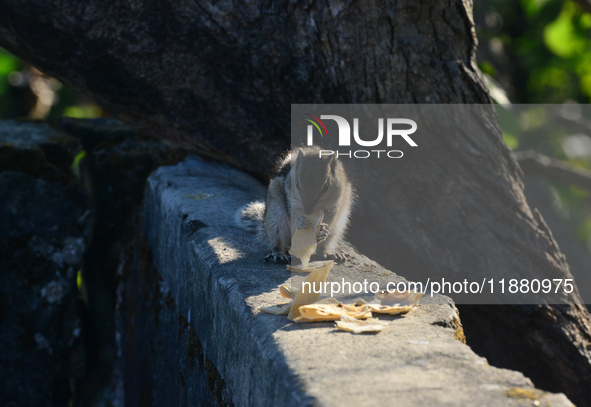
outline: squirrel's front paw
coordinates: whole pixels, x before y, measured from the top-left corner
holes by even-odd
[[[308,229],[311,225],[310,221],[308,220],[306,216],[301,216],[296,219],[296,225],[297,229]]]
[[[287,253],[283,252],[272,252],[264,258],[265,262],[270,262],[278,264],[289,264],[291,260],[291,256]]]
[[[317,236],[317,243],[323,242],[324,241],[328,238],[329,234],[328,225],[324,223],[320,223],[319,228],[319,230]]]

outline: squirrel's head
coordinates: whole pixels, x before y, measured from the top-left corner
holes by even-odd
[[[336,155],[324,156],[320,156],[320,149],[316,148],[301,148],[292,153],[292,176],[291,180],[292,196],[301,201],[304,211],[307,215],[319,210],[325,211],[333,209],[338,202],[347,179],[342,163],[338,159]]]

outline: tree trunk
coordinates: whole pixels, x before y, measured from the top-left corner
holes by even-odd
[[[0,45],[97,101],[104,109],[144,133],[191,146],[200,152],[223,159],[262,177],[270,169],[276,157],[290,145],[290,103],[491,103],[474,59],[476,42],[469,0],[337,1],[322,2],[154,1],[63,0],[59,2],[0,0]],[[433,276],[459,267],[461,277],[481,278],[496,275],[499,268],[517,276],[533,278],[539,274],[570,278],[569,268],[540,215],[529,208],[523,195],[520,170],[508,148],[503,144],[493,109],[482,108],[482,131],[458,133],[457,140],[441,140],[436,133],[422,135],[421,159],[401,161],[401,175],[387,173],[380,181],[384,191],[397,191],[372,204],[373,209],[390,214],[378,224],[363,224],[383,240],[386,235],[398,261],[387,268],[429,272]],[[564,391],[578,405],[591,405],[590,318],[584,306],[547,306],[463,306],[461,311],[469,342],[495,365],[517,368],[547,389]],[[352,242],[371,257],[380,260],[379,244],[370,238]],[[455,214],[453,233],[444,233],[452,207],[463,209]],[[470,156],[471,145],[479,148],[479,157]],[[370,193],[360,181],[358,194]],[[373,187],[380,177],[378,172],[371,181]],[[447,171],[454,179],[441,179]],[[364,223],[358,216],[352,225]]]

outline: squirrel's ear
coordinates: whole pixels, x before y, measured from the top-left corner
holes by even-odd
[[[295,165],[298,166],[302,163],[303,157],[304,154],[300,148],[297,148],[295,155],[296,153]]]
[[[334,156],[333,154],[329,163],[329,166],[331,170],[335,170],[334,169],[337,163],[338,157],[337,159],[336,153]]]

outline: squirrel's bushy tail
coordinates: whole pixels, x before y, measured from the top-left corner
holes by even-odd
[[[236,212],[235,217],[236,224],[243,229],[254,232],[261,233],[263,225],[265,209],[265,203],[261,201],[255,201],[250,203],[249,203],[242,207]]]

